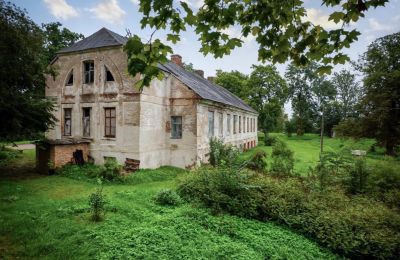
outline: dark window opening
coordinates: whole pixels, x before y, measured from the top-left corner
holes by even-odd
[[[90,120],[91,108],[83,108],[83,136],[86,137],[90,137]]]
[[[114,108],[105,108],[105,137],[115,137],[116,135],[116,109]]]
[[[88,61],[84,62],[84,78],[85,78],[84,82],[85,84],[89,84],[94,82],[94,62],[92,61]]]
[[[106,81],[114,81],[114,78],[112,74],[108,69],[109,68],[105,67],[106,75]]]
[[[171,118],[172,130],[171,134],[171,138],[176,139],[181,139],[182,137],[182,117],[180,116],[172,116]]]
[[[70,76],[69,74],[68,80],[66,84],[67,86],[72,85],[73,85],[73,79],[74,81],[73,75],[73,71],[71,71]]]
[[[64,136],[71,136],[71,132],[72,114],[72,109],[70,108],[65,108],[64,111],[64,133],[63,131]]]

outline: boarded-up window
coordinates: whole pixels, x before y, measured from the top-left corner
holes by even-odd
[[[234,115],[233,118],[233,134],[236,134],[237,132],[237,115]]]
[[[94,82],[94,62],[92,61],[85,61],[84,64],[84,82],[85,84],[89,84]]]
[[[219,136],[222,137],[223,135],[223,113],[219,113],[219,121],[218,125],[219,129]]]
[[[114,81],[114,78],[110,70],[105,66],[106,76],[106,81]]]
[[[214,113],[213,111],[209,111],[208,114],[208,125],[209,127],[208,131],[208,135],[209,137],[213,137],[214,135]]]
[[[231,115],[229,114],[227,114],[227,135],[228,137],[231,133]]]
[[[71,132],[72,116],[72,109],[70,108],[65,108],[64,111],[64,136],[71,136]]]
[[[171,134],[171,138],[176,139],[181,139],[182,137],[182,116],[172,116],[171,119],[172,129]]]
[[[83,108],[83,116],[82,120],[83,124],[83,136],[86,137],[90,137],[90,122],[91,108]]]
[[[115,137],[116,135],[116,109],[114,108],[105,108],[105,137]]]
[[[241,116],[239,116],[239,133],[241,133],[241,128],[242,130],[241,123]]]

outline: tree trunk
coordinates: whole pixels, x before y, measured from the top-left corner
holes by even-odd
[[[395,148],[393,144],[391,143],[393,142],[386,142],[385,149],[386,147],[386,154],[390,156],[396,156],[396,153],[394,148]]]

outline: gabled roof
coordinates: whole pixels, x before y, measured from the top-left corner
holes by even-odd
[[[172,74],[191,89],[203,99],[209,100],[236,107],[250,112],[257,113],[256,111],[239,98],[224,88],[214,84],[196,73],[190,72],[172,62],[169,62],[165,64],[159,64],[160,69]],[[83,40],[77,42],[70,46],[60,50],[58,54],[82,51],[104,47],[125,45],[128,39],[120,35],[105,28],[103,28]]]
[[[81,51],[85,50],[98,48],[102,47],[115,46],[123,45],[127,42],[127,38],[122,36],[103,27],[103,28],[88,37],[81,40],[75,43],[68,47],[62,49],[57,53],[65,53]]]
[[[169,62],[165,64],[159,64],[159,68],[174,75],[175,77],[186,85],[202,98],[204,99],[213,101],[232,106],[248,111],[255,113],[259,113],[249,106],[242,100],[236,96],[226,89],[213,83],[206,79],[196,73],[190,72],[186,70],[182,67],[172,62]]]

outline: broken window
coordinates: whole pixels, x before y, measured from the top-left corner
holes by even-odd
[[[73,70],[71,70],[70,75],[69,73],[68,79],[66,83],[67,86],[73,85],[73,79],[74,81],[73,74]]]
[[[83,108],[83,136],[86,137],[90,137],[90,120],[91,108]]]
[[[85,61],[84,64],[84,82],[85,84],[89,84],[94,82],[94,61]]]
[[[223,135],[223,114],[221,113],[219,113],[219,136],[222,137]]]
[[[106,76],[106,81],[114,81],[114,78],[110,70],[105,66]]]
[[[64,108],[64,130],[63,135],[66,136],[71,136],[71,132],[72,116],[72,109],[70,108]]]
[[[182,137],[182,116],[172,116],[171,119],[172,130],[171,133],[171,138],[176,139],[181,139]]]
[[[105,108],[105,137],[115,137],[116,135],[116,109],[114,108]]]
[[[213,137],[214,135],[214,113],[213,111],[209,111],[208,114],[208,125],[209,127],[208,131],[208,135],[209,137]]]
[[[233,134],[236,134],[237,132],[237,115],[234,115],[233,118]]]

